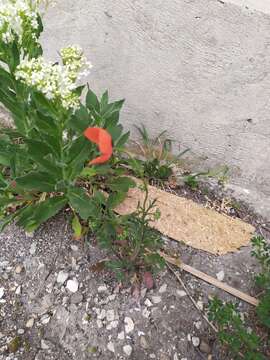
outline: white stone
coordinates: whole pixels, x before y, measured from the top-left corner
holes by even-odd
[[[49,347],[48,343],[44,340],[42,338],[41,343],[41,348],[44,350],[48,350],[49,348]]]
[[[44,325],[49,323],[50,321],[50,316],[47,314],[46,314],[42,316],[40,321],[42,321],[40,322]]]
[[[103,286],[99,286],[97,290],[99,294],[100,293],[108,291],[107,290],[107,288],[104,284]]]
[[[174,360],[179,360],[178,355],[179,354],[175,353],[173,359]]]
[[[132,353],[132,347],[129,345],[125,345],[123,348],[124,353],[129,357]]]
[[[124,321],[125,323],[125,331],[127,334],[133,331],[134,329],[134,324],[133,320],[129,317],[125,317]]]
[[[183,290],[177,290],[176,292],[179,297],[183,297],[187,295],[187,293]]]
[[[106,317],[107,321],[110,322],[114,320],[115,318],[115,314],[113,309],[109,310],[107,310]]]
[[[223,281],[225,276],[225,274],[223,270],[219,272],[216,274],[216,276],[219,281]]]
[[[35,242],[33,242],[30,247],[30,250],[29,251],[31,255],[34,255],[36,253],[36,249],[37,245]]]
[[[200,321],[198,321],[194,323],[195,327],[199,330],[201,328],[202,322]]]
[[[197,303],[198,308],[201,310],[205,309],[204,308],[204,304],[203,301],[199,300]]]
[[[22,271],[23,267],[21,265],[17,265],[15,269],[15,273],[18,274],[20,274]]]
[[[155,359],[156,357],[156,355],[152,353],[152,354],[149,355],[150,359]]]
[[[124,340],[125,338],[125,336],[124,331],[120,332],[118,335],[118,339],[120,340]]]
[[[160,293],[165,293],[167,290],[167,284],[164,284],[160,287],[159,292]]]
[[[3,298],[4,294],[4,287],[1,287],[0,290],[0,299]]]
[[[102,309],[99,313],[97,317],[100,321],[101,320],[105,319],[106,315],[106,313],[105,309]]]
[[[75,252],[78,251],[78,249],[79,249],[77,245],[71,245],[72,252],[73,251]]]
[[[21,289],[22,291],[21,286],[18,286],[16,289],[15,293],[16,295],[20,295],[21,293]]]
[[[34,324],[34,320],[35,319],[31,318],[26,322],[26,325],[24,325],[28,328],[32,328]]]
[[[149,299],[147,298],[144,303],[147,307],[149,307],[153,306],[153,305]]]
[[[77,279],[75,278],[71,280],[66,281],[68,282],[67,283],[66,287],[69,291],[74,293],[78,291],[79,284]]]
[[[153,303],[156,304],[160,303],[162,300],[163,299],[159,296],[153,296],[152,299]]]
[[[98,328],[102,328],[103,326],[103,322],[101,320],[97,319],[97,324]]]
[[[114,343],[113,342],[109,342],[107,345],[107,349],[111,352],[114,353],[115,351]]]
[[[18,329],[18,333],[19,335],[23,335],[25,332],[25,330],[23,329]]]
[[[64,284],[67,279],[68,279],[69,275],[67,272],[61,271],[58,274],[57,279],[57,283],[62,284]]]
[[[200,339],[197,337],[192,337],[192,343],[194,347],[198,347],[200,344]]]

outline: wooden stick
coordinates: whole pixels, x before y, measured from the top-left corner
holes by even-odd
[[[227,284],[220,281],[194,268],[186,264],[182,263],[180,259],[175,258],[171,257],[166,254],[162,252],[160,252],[160,254],[167,262],[176,266],[181,269],[210,284],[220,289],[221,289],[234,296],[254,306],[257,306],[259,302],[256,298],[246,294],[232,287]]]

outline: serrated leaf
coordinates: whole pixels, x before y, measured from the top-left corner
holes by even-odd
[[[15,179],[17,185],[21,187],[26,190],[34,190],[42,192],[53,192],[55,189],[56,184],[54,180],[52,179],[50,174],[45,172],[31,172],[21,177]]]
[[[68,190],[67,196],[71,207],[79,214],[82,219],[86,220],[92,215],[95,213],[96,209],[92,199],[90,198],[82,188],[81,188],[74,187]]]

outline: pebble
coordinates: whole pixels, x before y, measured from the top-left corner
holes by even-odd
[[[26,325],[24,325],[28,328],[32,328],[34,324],[34,320],[35,319],[31,318],[26,322]]]
[[[0,289],[0,299],[2,299],[4,295],[4,289],[2,286]]]
[[[163,299],[159,296],[153,296],[152,299],[153,303],[156,304],[160,303],[162,300]]]
[[[103,327],[103,322],[101,320],[97,319],[97,325],[99,329]]]
[[[152,353],[152,354],[149,355],[150,359],[155,359],[156,357],[156,355]]]
[[[36,252],[37,244],[34,242],[33,242],[30,247],[30,250],[29,251],[31,255],[34,255]]]
[[[115,320],[111,322],[107,325],[106,329],[108,330],[112,330],[113,328],[117,328],[119,323],[119,321],[117,320]]]
[[[115,352],[114,343],[113,342],[109,342],[107,345],[107,348],[109,351],[114,353]]]
[[[200,344],[199,348],[202,353],[210,354],[211,353],[211,349],[208,343],[203,340],[202,340]]]
[[[185,291],[181,290],[177,290],[177,292],[176,292],[179,297],[183,297],[187,295],[187,293]]]
[[[144,303],[147,307],[149,307],[153,306],[153,305],[149,299],[147,298]]]
[[[167,290],[167,284],[164,284],[160,287],[159,292],[160,293],[165,293]]]
[[[124,331],[120,332],[118,335],[118,339],[120,340],[124,340],[125,338],[125,336]]]
[[[16,289],[15,293],[16,295],[20,295],[21,293],[21,288],[22,290],[21,286],[18,286]]]
[[[79,284],[77,279],[75,278],[72,280],[68,280],[67,283],[66,287],[69,291],[74,293],[78,291]]]
[[[19,335],[23,335],[25,332],[25,330],[23,329],[18,329],[18,333]]]
[[[133,320],[129,317],[125,317],[124,321],[125,323],[125,331],[127,334],[133,331],[134,329],[134,324]]]
[[[194,323],[195,327],[199,330],[201,328],[202,322],[200,321],[198,321]]]
[[[70,299],[70,302],[73,304],[77,304],[83,301],[83,295],[80,293],[76,293],[72,295]]]
[[[194,347],[198,347],[200,344],[200,339],[197,337],[192,337],[192,343]]]
[[[216,276],[219,281],[223,281],[225,276],[225,275],[224,271],[221,271],[217,273]]]
[[[44,325],[48,324],[50,321],[50,316],[47,314],[46,314],[42,316],[40,320],[40,322]]]
[[[129,357],[132,353],[132,347],[129,345],[125,345],[123,348],[124,353]]]
[[[97,319],[101,320],[105,319],[106,315],[106,313],[105,309],[102,309],[99,313],[97,317]]]
[[[100,293],[108,291],[107,290],[107,288],[104,284],[103,286],[99,286],[97,290],[99,294]]]
[[[150,314],[150,310],[149,312],[147,308],[144,308],[142,312],[142,316],[145,318],[149,318]]]
[[[72,252],[73,251],[75,252],[79,250],[78,246],[76,245],[71,245]]]
[[[143,336],[141,336],[140,339],[140,344],[143,349],[148,349],[149,347],[149,345],[145,337]]]
[[[57,283],[61,284],[65,283],[66,279],[67,280],[69,276],[69,274],[63,271],[60,271],[58,274],[57,279]]]
[[[41,343],[41,348],[44,350],[48,350],[49,348],[49,347],[48,343],[44,340],[42,338]]]
[[[178,355],[179,354],[175,353],[173,359],[174,360],[179,360]]]
[[[204,308],[204,304],[203,301],[199,300],[197,303],[198,308],[201,310],[205,309]]]
[[[106,317],[107,321],[110,322],[114,320],[115,318],[114,310],[107,310]]]
[[[15,273],[18,274],[20,274],[22,271],[23,267],[21,265],[17,265],[15,269]]]

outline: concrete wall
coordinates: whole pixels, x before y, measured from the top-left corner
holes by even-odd
[[[162,130],[167,129],[171,135],[185,146],[191,147],[196,156],[204,156],[208,158],[207,165],[228,164],[231,170],[233,188],[255,206],[257,211],[270,216],[270,35],[270,0],[264,0],[116,0],[66,0],[59,1],[57,6],[49,11],[46,16],[46,29],[43,40],[46,56],[55,59],[59,48],[71,44],[78,43],[85,49],[85,53],[95,66],[89,79],[92,88],[99,93],[107,87],[114,98],[126,97],[126,105],[122,117],[124,124],[129,127],[142,122],[155,134]]]

